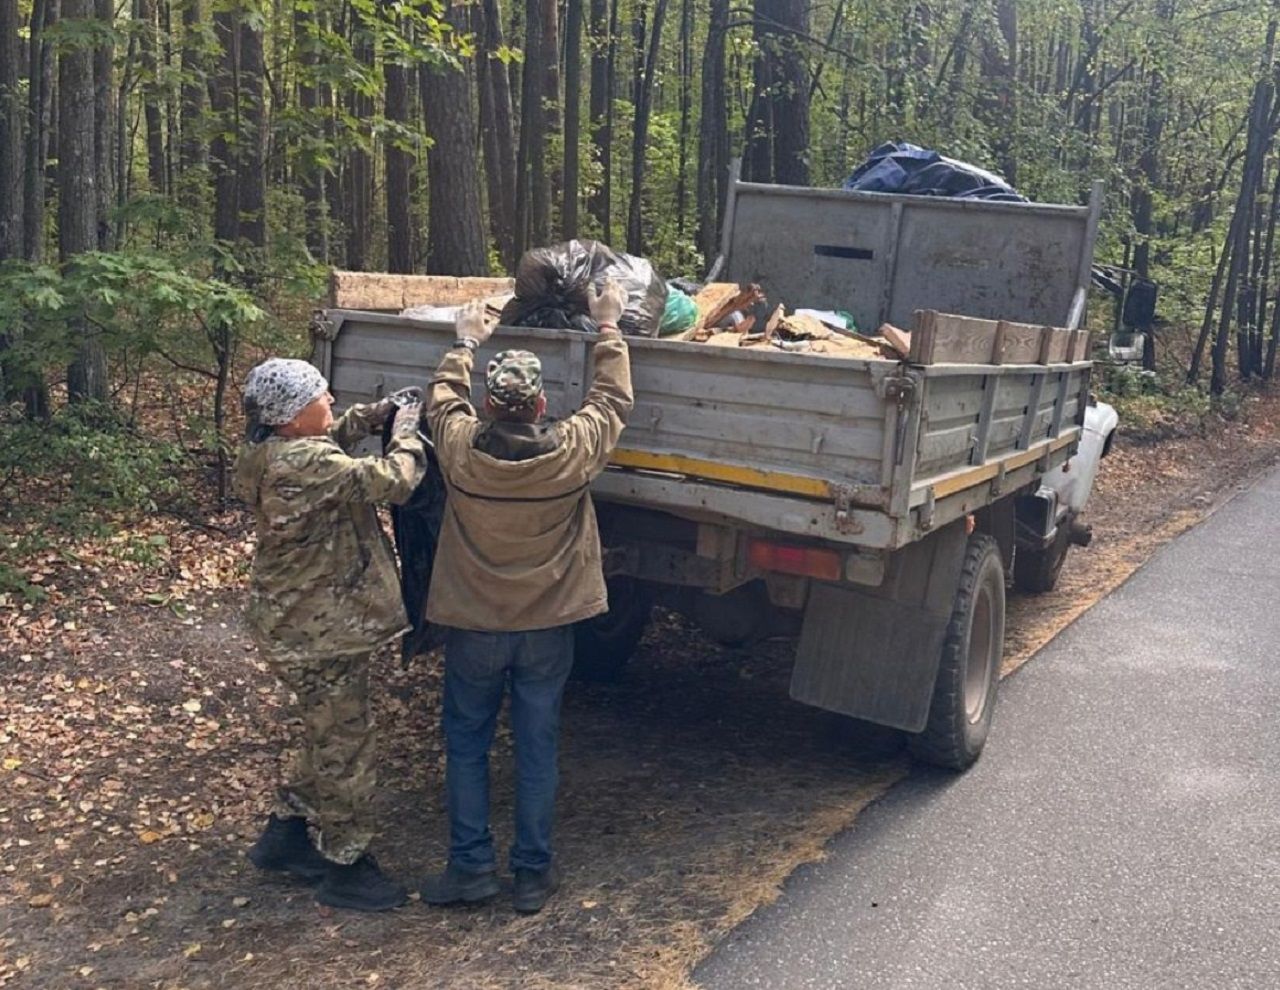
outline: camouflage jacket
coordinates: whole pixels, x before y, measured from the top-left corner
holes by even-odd
[[[236,461],[235,489],[254,511],[258,544],[251,577],[246,618],[262,652],[270,659],[293,659],[367,652],[404,632],[407,626],[392,549],[373,507],[377,502],[406,502],[426,471],[426,452],[418,437],[396,437],[384,457],[352,457],[350,451],[371,432],[370,406],[355,405],[334,424],[328,437],[288,439],[276,436],[243,447]]]
[[[562,421],[531,424],[480,421],[470,401],[472,352],[456,347],[440,363],[429,393],[428,419],[448,494],[427,605],[427,619],[439,625],[490,632],[535,630],[573,623],[608,610],[597,519],[589,492],[589,483],[604,470],[633,406],[628,347],[617,332],[602,332],[594,348],[594,379],[581,409]]]

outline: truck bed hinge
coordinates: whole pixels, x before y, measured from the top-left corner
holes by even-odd
[[[865,529],[853,513],[853,505],[858,490],[856,486],[842,485],[832,485],[832,491],[836,511],[835,520],[837,530],[843,534],[852,535],[860,533]]]

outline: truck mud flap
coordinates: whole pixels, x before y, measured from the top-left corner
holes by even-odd
[[[963,519],[893,554],[884,583],[876,590],[841,584],[814,584],[809,596],[790,687],[791,697],[802,703],[915,733],[925,726],[967,540]]]

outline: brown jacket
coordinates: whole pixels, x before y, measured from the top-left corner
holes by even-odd
[[[564,420],[533,425],[480,421],[469,399],[473,355],[463,347],[450,350],[439,366],[430,390],[428,417],[448,495],[427,606],[427,620],[446,627],[495,632],[536,630],[573,623],[608,610],[599,536],[589,485],[604,469],[624,427],[633,402],[627,344],[617,332],[603,332],[595,346],[595,377],[581,410]]]
[[[236,488],[254,512],[258,542],[250,583],[246,620],[262,652],[270,659],[308,659],[366,652],[406,631],[407,625],[393,553],[376,515],[375,502],[404,503],[426,471],[426,451],[417,436],[396,436],[384,457],[351,457],[349,451],[372,431],[371,406],[355,405],[334,424],[329,436],[289,439],[277,436],[243,447],[236,463]]]

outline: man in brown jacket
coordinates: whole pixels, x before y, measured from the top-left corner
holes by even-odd
[[[489,820],[488,755],[506,686],[509,682],[517,775],[514,842],[510,854],[516,911],[538,912],[559,884],[550,848],[557,778],[557,745],[561,696],[573,662],[573,624],[608,610],[598,528],[588,485],[603,471],[633,405],[627,344],[616,327],[625,299],[623,289],[607,281],[599,295],[591,293],[591,315],[598,328],[594,380],[581,410],[561,422],[547,421],[540,362],[530,351],[503,351],[488,363],[485,374],[487,423],[479,418],[470,401],[473,352],[491,336],[481,304],[465,307],[457,321],[458,341],[441,362],[430,389],[428,419],[448,494],[427,607],[428,621],[447,627],[443,724],[446,737],[446,786],[450,823],[450,851],[446,870],[424,882],[421,898],[429,904],[474,903],[493,897],[499,889]]]

